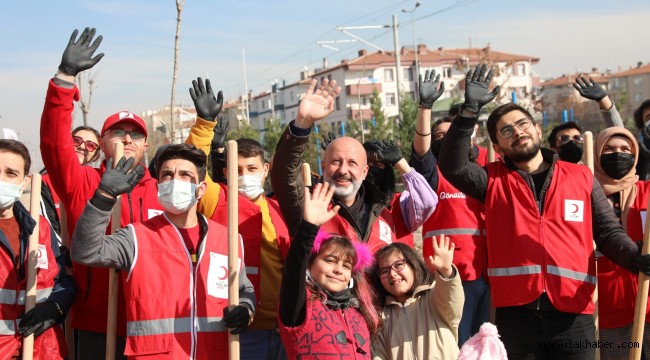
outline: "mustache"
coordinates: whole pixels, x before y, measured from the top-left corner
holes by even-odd
[[[352,181],[352,179],[351,175],[347,174],[346,175],[336,174],[336,173],[332,175],[332,180],[341,180]]]

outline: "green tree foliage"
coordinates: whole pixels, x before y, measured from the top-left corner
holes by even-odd
[[[280,123],[279,119],[272,118],[265,121],[265,129],[263,141],[263,146],[269,161],[273,155],[275,151],[276,146],[284,130],[284,128]]]
[[[235,129],[230,129],[227,138],[229,140],[234,140],[242,138],[248,138],[253,139],[259,141],[260,139],[258,130],[253,127],[250,123],[240,123],[239,128]]]
[[[414,99],[406,93],[402,93],[400,97],[400,111],[402,119],[396,128],[396,139],[400,146],[405,159],[409,160],[412,147],[411,145],[414,135],[418,112],[418,105]]]
[[[381,98],[376,88],[373,91],[371,102],[371,107],[374,119],[374,125],[372,122],[369,130],[370,136],[365,139],[366,141],[373,140],[391,140],[393,137],[393,127],[394,121],[388,119],[384,113]]]

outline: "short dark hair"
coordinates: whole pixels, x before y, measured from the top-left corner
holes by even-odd
[[[449,116],[451,117],[444,117],[435,121],[432,126],[431,129],[432,135],[436,135],[432,133],[434,133],[436,128],[442,123],[449,122],[447,123],[452,123],[453,121],[453,117]]]
[[[646,99],[648,100],[643,101],[640,105],[634,112],[634,119],[637,129],[643,129],[645,126],[643,118],[643,112],[648,108],[650,108],[650,99]]]
[[[101,138],[100,132],[90,126],[86,126],[82,125],[73,129],[72,134],[73,136],[80,131],[88,131],[93,133],[99,142]],[[94,155],[93,156],[90,160],[90,162],[92,162],[96,161],[99,157],[101,153],[100,148],[97,148]]]
[[[28,175],[31,165],[31,158],[28,150],[26,146],[21,142],[16,140],[10,139],[0,139],[0,152],[8,152],[16,154],[22,157],[24,161],[24,175]]]
[[[495,109],[488,117],[486,125],[490,139],[494,144],[498,144],[498,141],[496,131],[496,125],[499,119],[505,115],[513,111],[518,111],[522,112],[525,116],[527,118],[535,125],[536,123],[532,116],[526,109],[519,105],[511,102],[500,106]]]
[[[580,127],[577,123],[573,121],[568,121],[570,122],[563,123],[552,128],[551,132],[548,137],[547,139],[548,141],[549,147],[554,148],[556,147],[557,134],[561,131],[563,130],[570,129],[574,129],[578,130],[578,132],[582,133],[582,129]]]
[[[423,258],[414,249],[403,243],[396,242],[385,246],[375,253],[375,264],[372,270],[372,281],[382,306],[383,305],[383,301],[390,293],[385,289],[381,283],[381,279],[378,274],[379,268],[379,262],[383,259],[395,253],[401,253],[409,267],[411,268],[414,274],[414,281],[412,287],[408,290],[411,294],[418,286],[431,284],[435,278],[434,275],[425,264]]]
[[[207,157],[205,153],[191,144],[173,144],[164,149],[159,155],[155,164],[157,170],[159,170],[164,162],[173,159],[183,159],[191,162],[196,166],[200,182],[205,180],[207,165]]]
[[[236,140],[237,144],[237,148],[238,156],[241,156],[245,158],[250,158],[259,156],[263,163],[266,162],[265,157],[265,151],[261,144],[257,141],[253,139],[247,138],[240,138]],[[224,150],[224,155],[227,160],[227,147],[225,152]]]
[[[376,162],[382,162],[383,160],[383,156],[381,152],[377,141],[367,141],[363,143],[363,146],[366,152],[367,158],[367,163],[370,164]]]

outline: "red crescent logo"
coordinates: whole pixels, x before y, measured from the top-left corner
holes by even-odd
[[[228,275],[228,272],[226,267],[222,266],[221,265],[220,269],[223,269],[223,273],[224,275],[222,277],[218,276],[219,281],[220,280],[224,280],[227,279]]]
[[[574,211],[571,212],[573,213],[577,213],[579,210],[579,206],[576,204],[570,204],[574,207]]]

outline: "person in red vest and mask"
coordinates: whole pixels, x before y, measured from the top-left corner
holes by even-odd
[[[465,98],[461,112],[452,124],[442,145],[439,162],[440,169],[449,182],[461,191],[485,204],[487,253],[487,267],[493,304],[496,309],[496,324],[510,358],[563,359],[594,359],[595,347],[567,346],[577,341],[594,345],[595,335],[593,294],[596,282],[594,240],[600,251],[616,264],[632,272],[650,273],[650,255],[638,255],[640,249],[629,237],[616,218],[599,183],[585,166],[557,160],[557,156],[549,149],[540,149],[541,129],[527,110],[516,104],[510,103],[500,106],[491,113],[487,121],[487,128],[495,150],[505,160],[488,164],[485,168],[468,160],[469,140],[481,108],[495,98],[500,88],[489,89],[494,71],[483,65],[467,72]]]
[[[115,167],[106,171],[98,188],[81,215],[72,243],[71,253],[73,260],[86,265],[120,269],[127,305],[127,342],[125,355],[134,359],[177,359],[184,358],[201,359],[224,358],[228,356],[228,327],[234,333],[240,333],[246,329],[253,317],[255,297],[252,285],[247,278],[240,242],[239,255],[240,264],[239,285],[240,304],[227,313],[228,299],[228,253],[227,228],[197,213],[197,201],[205,193],[206,155],[191,145],[179,144],[170,146],[160,154],[157,163],[159,187],[158,199],[165,209],[164,213],[142,223],[132,224],[118,230],[112,235],[104,235],[103,230],[110,220],[110,213],[117,196],[128,193],[143,176],[145,169],[141,164],[130,171],[133,159],[122,158]]]

